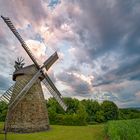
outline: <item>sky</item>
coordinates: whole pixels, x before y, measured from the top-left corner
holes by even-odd
[[[0,14],[9,17],[33,53],[39,63],[41,64],[52,54],[57,51],[60,59],[52,66],[48,72],[48,74],[59,90],[64,97],[71,97],[80,99],[92,99],[101,102],[104,100],[110,100],[116,103],[120,107],[140,107],[140,0],[61,0],[21,0],[23,1],[15,0],[0,0]],[[20,56],[24,57],[26,65],[32,64],[32,62],[23,49],[20,44],[3,21],[4,20],[0,19],[0,89],[1,93],[5,91],[13,83],[12,78],[12,74],[14,71],[14,61]],[[46,98],[51,96],[43,86],[44,93]]]

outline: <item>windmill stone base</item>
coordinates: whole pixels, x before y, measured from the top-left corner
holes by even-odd
[[[41,77],[40,77],[30,89],[23,99],[20,101],[14,109],[8,109],[8,111],[6,119],[5,128],[7,132],[26,133],[36,132],[40,131],[44,131],[49,129],[49,122],[47,110],[45,101],[41,85],[40,81]],[[17,87],[17,83],[23,81],[21,80],[25,79],[28,81],[32,78],[36,71],[37,71],[34,65],[30,65],[30,66],[25,67],[15,72],[13,76],[13,80],[16,80],[16,82],[10,102],[11,102],[14,100],[18,93],[16,91]],[[27,84],[25,83],[24,83],[25,85]]]

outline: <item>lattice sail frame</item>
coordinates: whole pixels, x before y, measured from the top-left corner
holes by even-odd
[[[47,73],[42,70],[45,66],[47,72],[48,70],[51,66],[58,58],[57,52],[56,52],[46,61],[45,61],[43,66],[41,68],[40,66],[32,53],[25,42],[20,35],[14,26],[11,21],[8,17],[5,17],[1,16],[4,21],[16,37],[19,41],[21,44],[21,45],[27,53],[35,65],[38,70],[38,71],[29,82],[24,88],[23,86],[23,88],[19,93],[18,97],[16,97],[16,98],[9,106],[9,107],[14,108],[18,103],[26,94],[31,87],[35,82],[36,80],[40,75],[43,76],[44,79],[43,80],[44,85],[46,86],[48,90],[57,101],[64,110],[65,112],[67,109],[67,107],[64,102],[62,98],[62,96],[59,91],[53,83],[49,77]],[[5,95],[2,95],[2,100],[4,96]]]

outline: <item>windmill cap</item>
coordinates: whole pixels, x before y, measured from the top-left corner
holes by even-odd
[[[22,68],[18,70],[13,73],[13,81],[16,81],[16,77],[18,76],[25,75],[33,75],[38,71],[35,65],[33,64]],[[42,80],[44,78],[42,77],[38,77]]]

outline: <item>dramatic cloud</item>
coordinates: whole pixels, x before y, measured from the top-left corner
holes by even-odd
[[[25,0],[21,1],[13,0],[10,4],[8,0],[4,1],[0,0],[0,13],[10,17],[40,63],[41,63],[56,50],[57,50],[61,58],[50,70],[50,75],[56,84],[58,89],[60,89],[63,95],[81,98],[93,98],[101,101],[107,99],[114,101],[120,106],[123,107],[140,106],[139,94],[140,88],[140,22],[139,18],[140,12],[140,1],[128,0],[124,1],[120,0],[108,0],[104,1],[98,0],[42,0],[30,0],[32,1]],[[8,73],[13,71],[13,67],[9,63],[13,63],[17,56],[21,55],[25,56],[27,64],[31,63],[30,59],[19,45],[18,41],[13,36],[1,19],[0,24],[1,25],[0,32],[0,70],[2,71],[0,74],[6,76]],[[4,66],[8,70],[3,71]],[[2,89],[4,87],[2,83],[1,85]]]
[[[4,90],[8,88],[9,84],[7,77],[5,77],[2,75],[0,75],[0,84],[2,88],[0,89],[3,90]]]
[[[61,84],[65,84],[69,87],[69,91],[68,91],[71,95],[76,96],[77,94],[77,93],[82,96],[89,96],[91,94],[92,90],[92,85],[91,80],[92,82],[93,78],[92,76],[87,77],[81,74],[74,72],[68,72],[66,71],[62,73],[59,73],[58,77],[57,75],[58,80],[59,80],[63,83]]]

